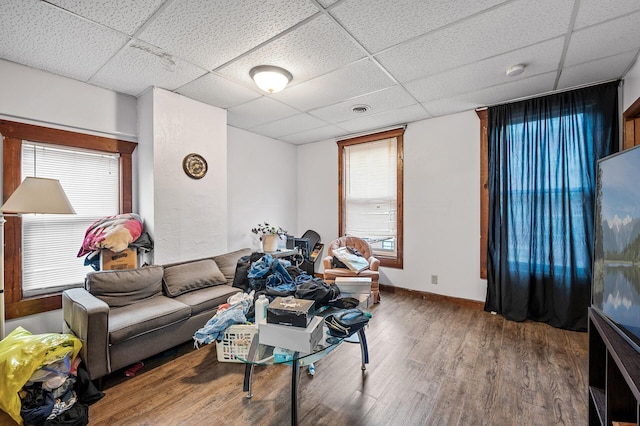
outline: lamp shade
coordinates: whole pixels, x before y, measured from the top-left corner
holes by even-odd
[[[250,71],[250,75],[260,89],[269,93],[275,93],[283,90],[292,79],[292,75],[284,69],[274,66],[262,65],[254,67]]]
[[[27,177],[14,192],[0,209],[4,213],[11,213],[26,214],[30,213],[53,214],[74,214],[76,213],[69,201],[59,181],[54,179]]]

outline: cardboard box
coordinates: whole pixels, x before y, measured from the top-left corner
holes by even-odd
[[[341,295],[346,293],[358,298],[352,295],[368,294],[371,292],[371,278],[365,277],[335,277],[335,283],[341,291]]]
[[[116,253],[106,249],[101,249],[101,258],[100,262],[101,270],[119,270],[134,269],[138,267],[137,254],[137,250],[131,249],[127,249]]]
[[[320,343],[323,336],[323,330],[324,318],[315,316],[306,328],[274,324],[266,322],[258,323],[259,331],[258,335],[260,344],[277,347],[299,352],[306,354],[314,352],[315,347]]]
[[[314,307],[314,301],[308,300],[285,297],[276,297],[267,307],[267,323],[306,328],[313,318],[315,312]]]

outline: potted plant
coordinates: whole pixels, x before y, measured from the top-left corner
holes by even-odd
[[[280,227],[271,225],[266,222],[259,224],[250,231],[259,236],[260,241],[262,241],[263,247],[263,252],[273,252],[277,251],[278,245],[278,240],[281,235],[285,235],[287,231]]]

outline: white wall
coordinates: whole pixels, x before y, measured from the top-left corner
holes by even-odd
[[[479,172],[479,120],[474,111],[411,123],[407,127],[404,139],[404,269],[382,268],[380,283],[404,288],[481,301],[486,297],[486,281],[479,278]],[[298,218],[301,228],[312,228],[319,232],[323,241],[327,243],[336,238],[338,233],[337,146],[332,140],[300,146],[298,150],[299,203]],[[438,275],[438,285],[431,285],[431,275]],[[307,192],[304,188],[313,188],[313,193]]]
[[[640,97],[640,61],[636,60],[636,62],[629,72],[627,74],[624,79],[623,92],[623,108],[621,112],[623,112]]]
[[[137,124],[136,99],[132,96],[121,94],[77,81],[6,61],[0,59],[0,118],[50,127],[135,141]],[[19,325],[34,333],[57,332],[62,331],[62,316],[61,309],[41,314],[6,321],[6,332],[9,333]],[[78,249],[82,243],[78,241]],[[134,200],[136,195],[134,187]]]
[[[146,155],[153,154],[152,165],[147,158],[139,164],[141,192],[149,185],[148,173],[153,175],[152,191],[154,197],[140,197],[140,209],[146,211],[153,210],[153,214],[143,218],[153,229],[154,248],[153,255],[155,263],[162,264],[198,258],[222,253],[227,250],[227,136],[226,111],[156,87],[151,92],[152,99],[149,103],[146,93],[140,109],[152,108],[151,114],[141,111],[141,129],[144,129],[142,144]],[[208,165],[208,173],[202,179],[193,179],[187,176],[183,169],[183,159],[190,153],[202,154]],[[150,127],[152,127],[152,140],[148,140]],[[152,125],[145,121],[152,117]]]
[[[95,133],[116,138],[135,141],[137,134],[136,98],[131,96],[115,92],[43,71],[0,59],[0,117],[14,121],[25,122],[87,133]]]
[[[299,183],[296,166],[297,152],[296,146],[229,126],[227,131],[228,137],[228,209],[229,213],[228,228],[229,250],[247,247],[259,249],[260,243],[256,235],[251,233],[251,229],[260,223],[265,222],[282,227],[292,234],[299,232],[297,224],[297,212],[300,205],[297,194]]]

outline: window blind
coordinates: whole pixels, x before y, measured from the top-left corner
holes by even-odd
[[[22,180],[29,176],[53,178],[59,180],[77,214],[73,215],[41,215],[33,214],[23,215],[22,238],[22,288],[24,297],[55,292],[68,288],[83,285],[85,274],[91,270],[88,266],[84,266],[84,259],[76,257],[88,227],[99,218],[119,213],[119,155],[100,152],[66,148],[23,141],[22,148]]]
[[[347,235],[354,235],[368,240],[375,252],[380,250],[396,252],[394,242],[397,236],[397,141],[395,137],[378,141],[347,146],[344,148],[345,162],[345,230]]]

